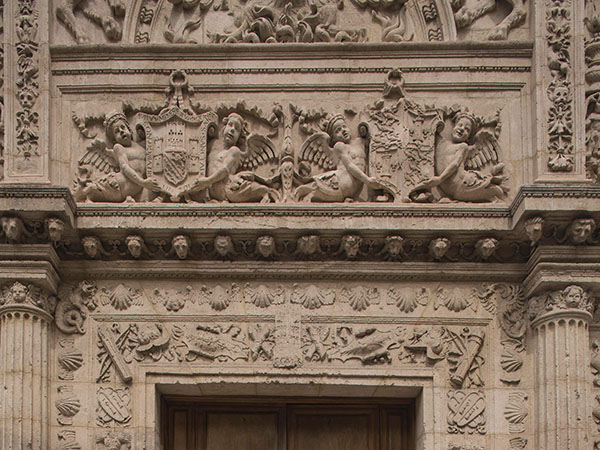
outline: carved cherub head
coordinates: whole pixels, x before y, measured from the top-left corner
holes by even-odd
[[[227,148],[234,146],[241,146],[245,141],[249,133],[247,122],[237,113],[231,113],[223,119],[223,124],[222,135],[224,143]]]
[[[128,251],[132,257],[136,258],[136,259],[140,257],[144,246],[144,242],[143,238],[139,235],[130,235],[126,237],[125,241]]]
[[[31,109],[35,103],[37,95],[36,92],[29,88],[26,87],[19,90],[17,95],[19,102],[23,108]]]
[[[88,257],[94,259],[100,256],[102,252],[102,246],[100,241],[97,237],[93,236],[84,236],[81,241],[84,252]]]
[[[562,84],[557,84],[554,88],[550,90],[550,98],[556,106],[564,107],[570,100],[570,90],[567,85],[560,83]]]
[[[298,248],[298,252],[302,255],[309,257],[317,254],[321,251],[320,244],[320,237],[317,235],[308,235],[306,236],[301,236],[298,240],[297,244]]]
[[[395,260],[400,258],[404,253],[404,239],[398,235],[386,236],[383,252],[389,257]]]
[[[582,302],[587,299],[587,295],[585,291],[580,286],[574,285],[570,285],[565,288],[562,292],[562,296],[567,307],[572,307],[576,308],[582,306]]]
[[[568,227],[566,231],[566,236],[570,243],[576,245],[580,245],[586,243],[590,243],[592,239],[592,236],[596,228],[596,225],[594,219],[588,218],[581,218],[573,221]]]
[[[544,219],[540,217],[534,217],[529,219],[525,223],[525,232],[530,241],[531,245],[534,247],[542,236],[543,227]]]
[[[63,235],[64,229],[64,223],[61,219],[54,217],[50,217],[45,219],[45,224],[49,237],[52,242],[56,242],[61,240]]]
[[[275,241],[273,237],[268,235],[264,235],[257,238],[256,244],[256,248],[260,256],[267,258],[272,257],[275,253]]]
[[[498,247],[499,243],[497,239],[493,238],[484,238],[477,241],[475,245],[475,250],[477,254],[482,260],[487,261],[491,257]]]
[[[132,146],[133,134],[126,116],[119,112],[115,111],[108,114],[104,122],[107,137],[111,142],[120,144],[126,147]]]
[[[455,115],[454,120],[454,126],[452,131],[451,136],[452,141],[456,143],[460,143],[468,141],[475,132],[476,124],[476,118],[471,114],[467,112],[460,112]]]
[[[347,144],[351,142],[351,134],[349,129],[344,118],[341,114],[336,114],[328,120],[325,127],[325,131],[330,137],[329,145],[333,147],[336,143],[341,142]]]
[[[348,259],[352,259],[357,257],[360,250],[360,246],[362,245],[362,239],[359,235],[349,234],[342,237],[341,244],[340,246],[343,253]]]
[[[14,282],[10,288],[11,300],[16,303],[22,303],[26,300],[28,292],[28,288],[20,282]]]
[[[189,236],[183,235],[177,235],[172,238],[172,246],[175,252],[179,259],[186,259],[188,255],[191,245],[191,240]]]
[[[451,241],[447,238],[436,238],[431,241],[429,245],[429,254],[436,260],[441,260],[445,256],[451,245]]]
[[[214,248],[218,255],[224,258],[229,256],[234,253],[234,248],[231,237],[227,235],[217,235],[214,240]]]
[[[12,244],[21,242],[22,239],[25,232],[25,227],[23,222],[20,218],[16,217],[2,217],[0,220],[2,231],[6,237],[8,242]]]

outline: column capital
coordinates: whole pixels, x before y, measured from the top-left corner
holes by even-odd
[[[568,285],[564,289],[548,291],[540,295],[535,296],[530,299],[528,311],[532,329],[549,320],[556,320],[560,318],[578,318],[583,320],[588,323],[592,320],[593,307],[594,308],[592,295],[580,286],[576,285]]]
[[[43,289],[32,284],[25,284],[18,281],[13,281],[0,286],[0,314],[15,311],[29,312],[43,315],[51,323],[57,302],[57,298]]]

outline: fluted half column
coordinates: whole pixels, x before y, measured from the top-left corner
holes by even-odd
[[[49,417],[48,402],[48,335],[55,303],[54,298],[35,286],[14,282],[1,287],[0,304],[0,448],[4,450],[49,449],[48,436]]]
[[[553,291],[531,299],[530,306],[530,315],[533,332],[535,365],[536,412],[536,443],[535,448],[547,450],[588,450],[592,444],[588,441],[590,401],[589,385],[589,324],[592,318],[590,297],[581,287],[572,285],[558,291]]]

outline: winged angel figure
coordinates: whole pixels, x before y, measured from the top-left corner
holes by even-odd
[[[201,176],[182,187],[181,194],[187,201],[254,202],[266,203],[280,200],[279,193],[272,186],[274,179],[265,179],[253,171],[262,165],[269,163],[278,163],[273,142],[265,136],[257,134],[249,134],[247,122],[237,113],[230,113],[223,121],[223,126],[221,134],[222,139],[214,143],[208,155],[207,176]]]
[[[145,148],[133,140],[133,134],[127,118],[121,112],[112,112],[106,116],[104,123],[107,140],[114,145],[109,149],[107,142],[97,138],[87,147],[86,152],[79,161],[79,176],[75,182],[73,194],[76,201],[113,202],[149,200],[151,195],[150,191],[156,189],[152,180],[145,178]]]
[[[410,199],[417,202],[425,202],[434,200],[433,188],[438,188],[440,196],[444,196],[456,201],[479,202],[489,202],[503,199],[509,190],[503,185],[507,178],[503,173],[505,164],[499,163],[499,146],[495,132],[490,131],[488,127],[484,126],[481,119],[466,111],[459,111],[453,116],[454,126],[449,139],[442,139],[436,148],[435,176],[426,180],[414,188],[409,195]]]
[[[300,151],[300,162],[306,161],[319,167],[325,171],[312,177],[309,182],[296,188],[294,196],[297,201],[335,202],[354,201],[358,199],[364,185],[370,188],[382,191],[392,199],[396,196],[396,189],[391,184],[366,175],[367,161],[364,143],[361,142],[361,138],[353,139],[344,118],[340,113],[332,117],[325,123],[324,132],[315,132],[304,143]]]

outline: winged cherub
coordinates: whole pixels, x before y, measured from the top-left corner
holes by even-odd
[[[264,163],[277,161],[274,149],[274,144],[264,136],[256,134],[249,135],[247,122],[237,113],[231,113],[223,120],[222,139],[214,143],[208,155],[207,167],[208,177],[201,176],[182,188],[182,195],[188,200],[206,200],[206,195],[202,196],[203,191],[207,190],[209,200],[225,202],[261,202],[266,203],[279,200],[279,193],[268,185],[271,181],[263,178],[249,169],[254,169]]]
[[[297,201],[333,202],[356,201],[364,185],[374,189],[382,189],[387,192],[393,197],[395,194],[393,189],[382,181],[366,175],[367,159],[364,144],[360,138],[353,139],[345,120],[341,113],[332,117],[325,123],[324,132],[316,132],[305,141],[300,152],[300,161],[307,161],[318,165],[326,171],[311,178],[309,183],[299,186],[294,192],[294,197]]]
[[[81,176],[75,182],[74,196],[77,201],[89,201],[102,202],[143,201],[149,199],[150,190],[155,189],[153,182],[145,177],[145,148],[133,140],[133,133],[125,115],[119,112],[112,112],[106,116],[104,123],[107,140],[113,143],[112,149],[107,147],[107,143],[99,139],[95,139],[88,147],[86,152],[79,162],[79,171]],[[105,174],[94,179],[90,166]]]
[[[431,190],[437,187],[442,195],[456,201],[479,202],[489,202],[503,199],[507,193],[507,189],[503,184],[507,177],[503,175],[504,164],[500,163],[498,154],[499,146],[495,135],[482,127],[481,120],[468,112],[460,111],[454,117],[454,126],[449,140],[444,138],[436,147],[435,176],[426,180],[417,186],[410,192],[409,197],[414,201],[429,201],[432,197]]]

